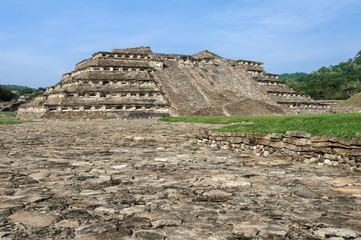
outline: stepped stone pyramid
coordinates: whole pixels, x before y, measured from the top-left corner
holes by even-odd
[[[110,52],[96,52],[91,57],[76,64],[74,71],[64,74],[61,81],[55,85],[47,88],[46,92],[19,108],[18,117],[25,119],[54,118],[59,119],[124,118],[140,118],[189,115],[255,115],[315,113],[329,108],[329,105],[317,103],[305,94],[298,93],[278,80],[278,75],[266,73],[261,62],[226,59],[217,56],[208,51],[203,51],[193,55],[167,54],[153,53],[149,47],[140,47],[124,49],[114,49]]]

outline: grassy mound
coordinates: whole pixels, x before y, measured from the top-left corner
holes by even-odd
[[[361,92],[359,93],[358,93],[352,96],[348,99],[340,103],[339,104],[339,105],[344,106],[361,107]]]
[[[305,131],[309,133],[313,136],[322,136],[326,135],[331,136],[347,138],[349,139],[353,137],[361,138],[361,114],[357,113],[358,114],[341,114],[319,115],[304,115],[282,116],[220,116],[212,117],[214,116],[205,117],[207,116],[198,117],[194,116],[190,117],[169,117],[161,119],[162,121],[173,122],[193,122],[213,124],[227,124],[243,122],[253,122],[253,124],[236,124],[223,127],[219,129],[215,129],[216,131],[227,132],[252,132],[275,133],[281,133],[285,134],[288,131]]]

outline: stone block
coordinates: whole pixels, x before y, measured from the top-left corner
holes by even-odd
[[[287,131],[286,134],[287,137],[292,137],[305,138],[309,138],[311,135],[312,134],[302,131]]]
[[[254,133],[254,137],[258,139],[270,139],[270,134],[262,133]]]
[[[315,147],[341,147],[345,145],[342,145],[335,143],[327,141],[323,142],[312,142],[312,146]]]
[[[269,144],[270,146],[275,148],[279,148],[279,149],[284,147],[285,143],[280,141],[278,142],[270,142]]]
[[[252,133],[246,133],[245,137],[249,139],[253,139],[254,138],[254,134]]]
[[[361,138],[352,138],[350,142],[351,145],[361,146]]]
[[[333,154],[336,154],[344,156],[350,156],[351,154],[351,149],[341,148],[333,148],[332,151]]]
[[[270,141],[269,139],[257,139],[258,144],[265,145],[269,145]]]
[[[311,141],[309,139],[303,138],[296,138],[290,137],[292,138],[285,138],[282,140],[286,143],[288,143],[299,146],[307,146],[311,145]]]
[[[248,145],[249,143],[250,145],[250,140],[247,138],[243,138],[242,141],[243,143]]]
[[[234,137],[235,135],[235,133],[231,132],[226,132],[225,131],[224,136],[230,137]]]
[[[242,132],[236,132],[235,135],[237,137],[245,137],[246,135],[246,133]]]
[[[317,153],[324,153],[322,154],[327,153],[332,153],[332,148],[328,147],[316,147],[312,146],[312,150]]]
[[[217,136],[220,136],[221,134],[221,132],[212,131],[208,132],[210,133],[210,136],[215,136],[213,137]]]
[[[299,146],[287,143],[284,143],[284,147],[290,150],[300,152],[307,151],[311,151],[311,146]]]
[[[350,140],[344,138],[334,137],[330,137],[329,140],[330,142],[337,143],[342,145],[349,146],[351,142],[350,141]]]
[[[355,148],[351,150],[351,154],[349,155],[356,156],[361,156],[361,149],[357,149]]]
[[[232,144],[236,143],[240,143],[235,140],[238,138],[233,137],[229,137],[228,141]]]
[[[284,136],[280,133],[272,133],[270,136],[271,139],[282,139],[283,137]]]
[[[310,138],[311,142],[328,142],[329,136],[315,136]]]
[[[328,154],[328,153],[324,155],[324,158],[329,159],[334,161],[337,160],[337,155],[332,154]]]

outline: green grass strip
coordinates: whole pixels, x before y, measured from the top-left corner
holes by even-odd
[[[15,112],[5,111],[0,111],[0,114],[15,114]]]
[[[13,119],[0,119],[0,125],[5,125],[18,124],[26,122],[32,122],[31,120],[27,120]]]
[[[285,133],[288,131],[305,131],[309,133],[313,136],[325,136],[323,135],[340,137],[349,139],[353,137],[361,138],[361,113],[355,113],[353,114],[336,114],[314,115],[303,115],[281,116],[209,116],[173,117],[162,118],[161,121],[174,122],[188,122],[214,124],[228,124],[240,122],[252,122],[255,124],[236,124],[223,127],[218,129],[214,129],[215,131],[226,132],[252,132],[275,133]]]

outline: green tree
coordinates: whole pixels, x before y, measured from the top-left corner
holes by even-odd
[[[18,92],[19,95],[29,94],[33,93],[33,90],[32,89],[28,87],[23,87],[25,88],[21,88]]]
[[[45,88],[39,87],[39,88],[29,95],[26,99],[27,101],[31,100],[37,96],[41,95],[45,92]]]
[[[0,85],[0,100],[3,101],[11,101],[15,96],[16,95],[12,93],[10,88]]]
[[[356,55],[353,61],[355,63],[361,65],[361,49]]]
[[[361,51],[359,51],[353,59],[351,58],[346,62],[341,62],[337,65],[326,67],[321,67],[320,69],[309,74],[302,75],[297,78],[291,79],[299,73],[289,74],[280,75],[286,78],[286,85],[293,87],[297,91],[305,92],[313,98],[316,99],[330,99],[341,100],[346,99],[355,94],[361,91]]]

